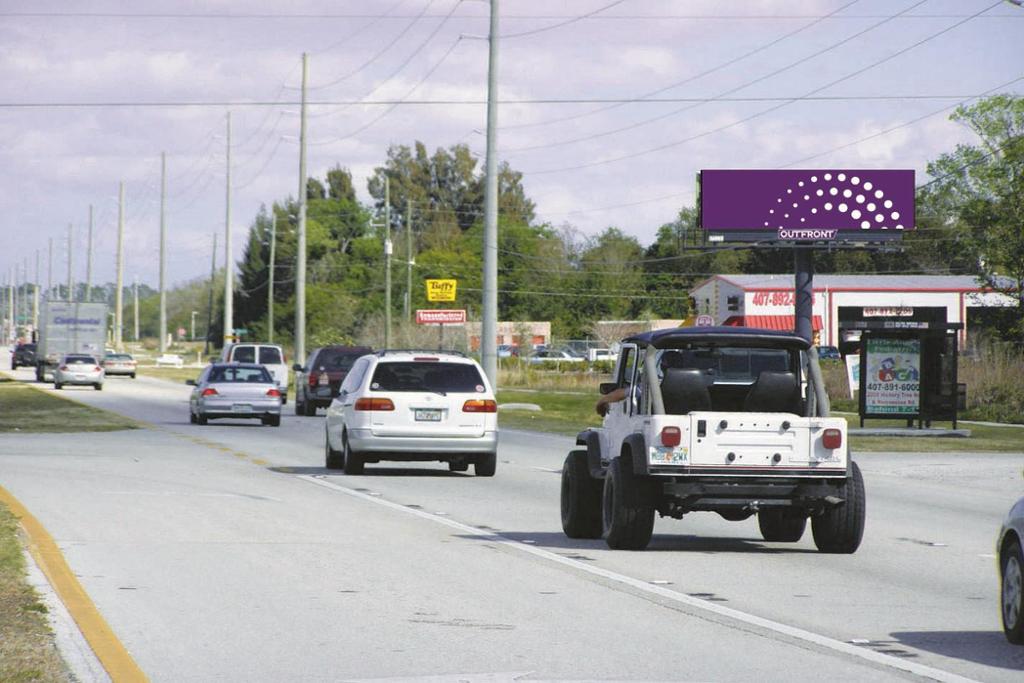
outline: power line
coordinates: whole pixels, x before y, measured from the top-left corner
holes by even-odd
[[[782,102],[735,121],[717,127],[689,137],[619,156],[598,161],[551,169],[547,169],[524,172],[533,175],[541,175],[579,170],[617,162],[661,151],[732,128],[783,108],[797,100],[791,100]],[[889,61],[917,47],[966,23],[975,17],[988,11],[1001,4],[1003,0],[999,0],[980,11],[887,56],[868,65],[806,93],[803,97],[809,97]],[[923,0],[905,11],[908,11],[928,0]]]
[[[168,12],[157,13],[37,11],[33,12],[0,12],[0,17],[15,18],[85,18],[100,19],[109,18],[147,20],[157,19],[234,20],[257,20],[358,19],[375,19],[398,20],[419,17],[427,19],[441,18],[444,14],[379,14],[353,12],[345,13],[220,13]],[[588,20],[602,21],[683,20],[748,21],[817,19],[828,15],[804,13],[800,14],[702,14],[653,13],[649,14],[621,14],[603,15],[593,14],[584,18]],[[551,14],[502,14],[502,21],[568,20],[579,19],[579,15]],[[951,19],[962,18],[969,15],[948,13],[920,13],[909,15],[903,19]],[[834,19],[853,20],[882,18],[887,15],[865,13],[839,16]],[[1022,15],[1010,12],[986,17],[993,19],[1024,19]],[[487,21],[487,15],[464,15],[457,18],[464,20]]]
[[[622,4],[625,0],[615,0],[615,1],[587,13],[577,16],[572,17],[558,23],[530,30],[523,31],[518,33],[502,34],[498,36],[501,40],[507,39],[525,37],[553,30],[590,18],[616,6]]]

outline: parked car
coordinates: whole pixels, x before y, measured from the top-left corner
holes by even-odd
[[[282,395],[274,379],[263,365],[248,363],[214,363],[204,369],[197,380],[187,380],[187,384],[194,387],[190,399],[190,421],[194,424],[206,425],[209,419],[228,418],[259,419],[265,425],[280,426]]]
[[[585,359],[575,355],[566,350],[556,349],[542,349],[535,352],[528,360],[532,364],[572,363],[584,363]]]
[[[34,367],[36,363],[36,345],[33,343],[18,343],[15,347],[12,353],[11,365],[12,370],[16,369],[20,366],[25,366]]]
[[[592,348],[587,350],[587,360],[590,362],[613,361],[617,360],[617,355],[618,354],[607,348]]]
[[[328,469],[343,469],[346,474],[362,474],[365,464],[383,461],[446,461],[451,471],[465,471],[471,463],[477,476],[493,476],[496,470],[497,432],[497,404],[489,382],[476,361],[456,352],[382,351],[358,358],[328,409],[325,430],[325,464]]]
[[[368,347],[329,346],[314,349],[310,354],[304,366],[294,364],[296,393],[295,398],[295,415],[314,416],[318,408],[329,406],[333,398],[338,395],[341,385],[355,361],[361,356],[372,353],[372,349]]]
[[[500,358],[517,357],[520,355],[518,346],[509,344],[502,344],[497,346],[497,357]]]
[[[225,347],[222,351],[221,362],[254,363],[265,366],[275,381],[281,393],[282,404],[287,404],[288,372],[285,355],[281,346],[272,344],[256,343],[237,343]]]
[[[102,390],[105,373],[99,362],[94,356],[82,354],[67,354],[61,360],[58,366],[54,371],[54,388],[60,390],[66,385],[92,385],[96,391]]]
[[[134,379],[137,371],[137,363],[130,354],[115,353],[105,355],[101,363],[106,375],[127,375]]]
[[[184,363],[182,357],[176,354],[168,354],[166,353],[155,358],[155,365],[158,367],[165,366],[178,368],[182,368]]]
[[[834,346],[822,346],[818,348],[818,356],[820,360],[828,360],[841,361],[842,357],[838,348]]]
[[[1009,642],[1020,645],[1024,643],[1024,551],[1024,498],[1020,498],[1012,507],[1002,525],[997,543],[1000,583],[1000,599],[1002,622],[1005,636]]]

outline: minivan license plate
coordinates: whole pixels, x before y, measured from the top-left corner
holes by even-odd
[[[415,409],[415,421],[441,421],[441,410],[437,409]]]

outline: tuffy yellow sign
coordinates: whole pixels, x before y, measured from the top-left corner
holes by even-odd
[[[456,301],[457,280],[453,279],[429,279],[424,282],[426,282],[426,292],[427,300],[431,302],[448,301]]]

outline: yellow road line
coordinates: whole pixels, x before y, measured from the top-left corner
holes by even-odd
[[[28,549],[78,626],[86,640],[114,683],[149,681],[146,676],[114,633],[94,604],[68,565],[56,543],[40,522],[11,494],[0,485],[0,499],[18,519],[29,540]]]

